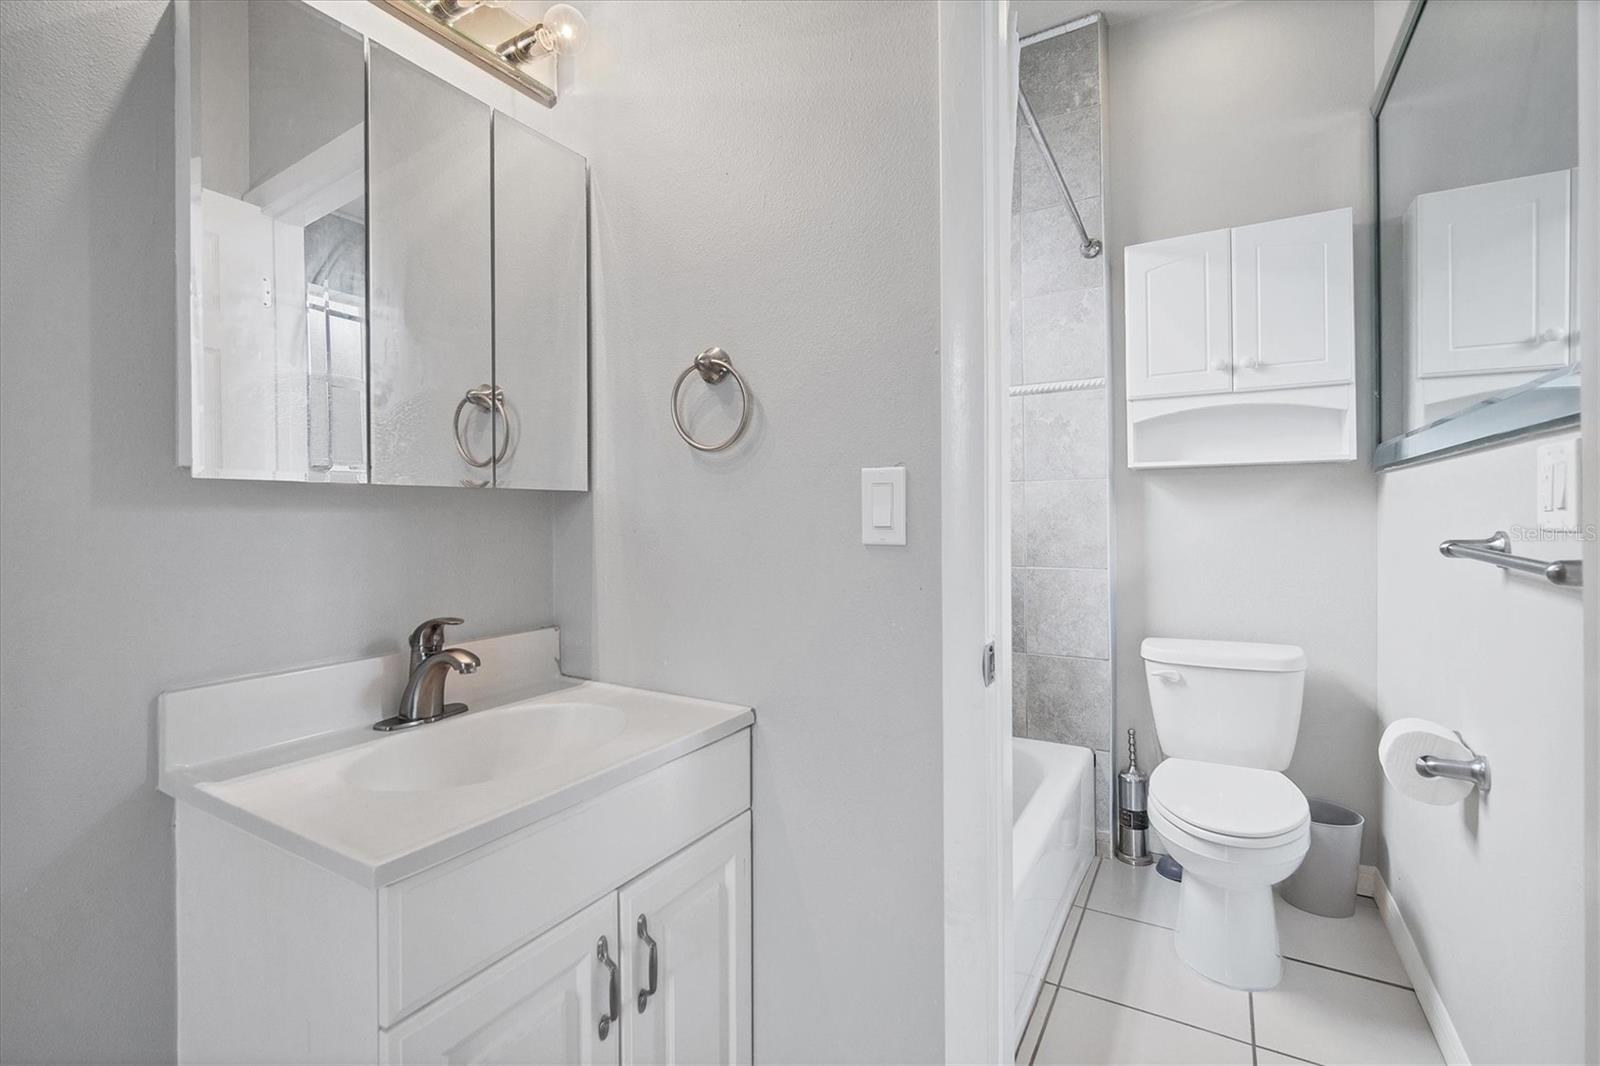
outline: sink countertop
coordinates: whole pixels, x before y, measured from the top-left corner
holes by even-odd
[[[602,683],[546,676],[527,680],[519,697],[502,695],[497,702],[478,699],[471,713],[387,735],[351,724],[301,737],[283,737],[254,751],[227,752],[220,759],[175,766],[163,761],[160,788],[169,795],[369,887],[390,883],[573,807],[754,723],[751,708]],[[164,709],[163,730],[179,729]],[[258,684],[272,679],[250,679],[236,685]]]

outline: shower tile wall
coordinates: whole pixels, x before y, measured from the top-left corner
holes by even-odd
[[[1107,801],[1112,704],[1109,619],[1108,512],[1107,286],[1105,257],[1086,259],[1054,175],[1019,115],[1013,209],[1012,384],[1097,383],[1085,387],[1012,398],[1012,497],[1014,734],[1083,746],[1095,751],[1098,832],[1109,832]],[[1102,236],[1099,25],[1094,24],[1023,47],[1020,84],[1092,236]]]

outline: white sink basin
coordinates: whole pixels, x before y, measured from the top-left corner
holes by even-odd
[[[370,792],[407,793],[471,787],[514,775],[529,773],[555,760],[575,759],[622,734],[627,720],[623,710],[588,702],[541,702],[505,708],[491,715],[467,714],[458,719],[426,726],[374,745],[343,768],[342,778],[351,786]]]

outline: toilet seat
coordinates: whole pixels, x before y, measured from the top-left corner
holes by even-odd
[[[1152,811],[1174,827],[1200,840],[1240,848],[1273,848],[1307,835],[1310,818],[1309,806],[1302,792],[1280,772],[1176,758],[1170,758],[1160,763],[1150,778],[1149,799]]]

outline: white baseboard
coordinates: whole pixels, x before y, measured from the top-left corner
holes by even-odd
[[[1378,879],[1378,872],[1376,866],[1362,865],[1358,867],[1357,896],[1374,897],[1376,883]]]
[[[1390,894],[1380,874],[1373,867],[1362,867],[1361,876],[1365,879],[1370,869],[1372,894],[1420,1003],[1443,1057],[1450,1066],[1470,1066],[1469,1058],[1397,903]]]

